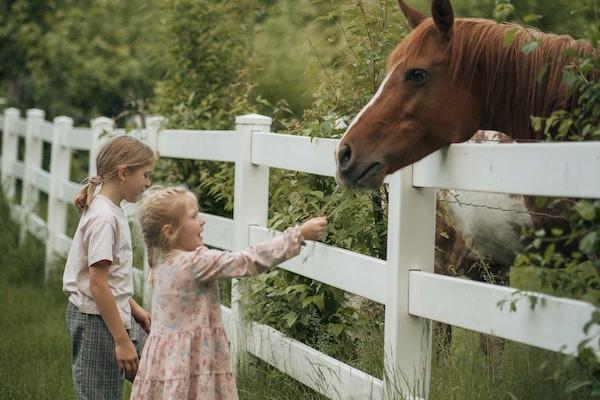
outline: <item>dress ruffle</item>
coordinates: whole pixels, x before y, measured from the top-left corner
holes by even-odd
[[[150,335],[147,340],[144,351],[145,355],[140,362],[132,397],[136,399],[237,399],[235,379],[230,362],[229,342],[223,327],[201,327],[195,329],[157,335]]]
[[[131,399],[150,400],[157,400],[161,399],[168,400],[198,399],[209,400],[231,400],[238,399],[234,375],[231,373],[222,374],[198,375],[183,379],[175,379],[158,381],[154,380],[140,380],[134,388],[132,392]]]

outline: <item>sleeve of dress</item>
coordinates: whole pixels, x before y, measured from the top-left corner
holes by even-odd
[[[252,246],[240,251],[224,251],[208,249],[204,246],[197,249],[192,256],[193,277],[199,281],[205,281],[254,275],[264,271],[299,254],[304,239],[298,227],[289,228],[280,235],[265,243]]]

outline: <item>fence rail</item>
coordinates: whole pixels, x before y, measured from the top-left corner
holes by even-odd
[[[386,368],[393,371],[382,380],[371,376],[288,337],[270,327],[251,322],[246,328],[241,326],[243,310],[237,308],[238,282],[233,282],[232,309],[224,308],[226,325],[236,355],[248,351],[329,398],[356,399],[394,398],[390,386],[413,398],[427,398],[428,392],[431,345],[429,321],[435,320],[550,350],[574,354],[580,341],[600,334],[598,329],[583,334],[583,327],[597,308],[588,303],[538,294],[518,294],[514,289],[447,277],[433,274],[435,215],[435,189],[442,188],[571,197],[600,198],[600,143],[586,143],[491,145],[456,144],[438,152],[386,178],[389,187],[388,260],[381,260],[319,243],[309,243],[298,257],[283,263],[282,268],[386,305],[385,340]],[[161,157],[235,162],[234,219],[206,214],[205,243],[226,250],[239,249],[268,239],[275,234],[266,228],[269,168],[279,168],[332,177],[335,173],[334,152],[338,140],[287,135],[270,132],[271,119],[256,114],[236,118],[236,131],[160,130],[161,117],[148,118],[148,128],[130,133],[151,145]],[[22,229],[47,242],[46,274],[55,256],[67,257],[71,239],[66,233],[66,208],[79,189],[78,183],[69,181],[69,163],[73,151],[88,151],[92,160],[106,137],[123,132],[112,128],[112,121],[102,117],[94,120],[89,128],[73,127],[73,120],[64,116],[47,123],[41,110],[28,110],[25,120],[16,109],[7,109],[0,119],[2,131],[1,179],[10,200],[16,200],[16,180],[22,180],[21,204],[12,204],[12,216],[22,222]],[[147,266],[135,268],[134,283],[147,301],[149,288],[144,284]],[[35,213],[40,192],[48,193],[48,217],[46,222]],[[50,171],[42,170],[42,142],[52,145]],[[518,301],[516,313],[497,305],[504,301]],[[18,160],[19,137],[25,138],[25,157]],[[402,374],[402,382],[385,382],[397,372]],[[537,305],[532,311],[528,302],[531,295],[537,299]],[[136,213],[135,205],[127,205],[126,210],[130,217]],[[594,351],[600,354],[597,342],[592,342]],[[88,174],[95,175],[92,162]]]

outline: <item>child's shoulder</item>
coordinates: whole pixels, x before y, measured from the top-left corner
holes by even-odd
[[[104,199],[95,197],[88,208],[81,216],[80,221],[80,225],[86,225],[102,223],[108,223],[112,225],[117,225],[119,216],[110,206]]]
[[[210,252],[208,248],[204,246],[200,246],[193,250],[171,249],[163,258],[163,263],[172,264],[184,264],[193,261],[197,260]]]

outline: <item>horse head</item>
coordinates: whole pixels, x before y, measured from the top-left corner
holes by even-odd
[[[564,65],[570,61],[563,51],[568,48],[582,54],[599,54],[589,42],[575,41],[572,37],[549,34],[511,24],[499,24],[492,20],[469,18],[455,19],[449,0],[433,0],[431,9],[432,17],[428,18],[399,0],[399,5],[412,30],[397,46],[389,56],[387,74],[375,95],[354,119],[339,142],[336,153],[337,181],[349,187],[376,188],[382,184],[384,177],[447,145],[467,140],[479,129],[500,131],[509,134],[514,140],[539,138],[542,133],[531,131],[530,115],[547,116],[556,108],[573,108],[576,103],[574,96],[567,96],[561,79]],[[537,48],[528,54],[521,49],[532,38],[537,39]],[[505,46],[505,37],[512,29],[513,40],[509,46]]]
[[[354,119],[339,142],[336,156],[338,181],[350,187],[379,187],[385,176],[451,143],[464,141],[474,134],[480,125],[481,104],[476,85],[452,78],[449,69],[449,54],[448,47],[454,24],[453,10],[448,0],[434,0],[432,4],[432,18],[427,18],[400,0],[399,4],[412,30],[390,55],[388,61],[388,71],[376,94]]]

